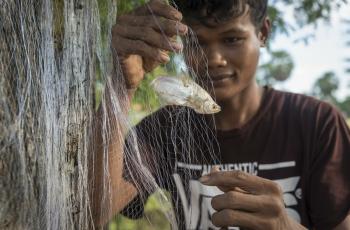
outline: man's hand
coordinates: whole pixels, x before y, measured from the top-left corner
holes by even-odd
[[[216,170],[200,178],[200,182],[209,186],[216,186],[225,193],[212,198],[212,206],[217,212],[213,214],[212,221],[215,226],[220,227],[238,226],[243,228],[268,230],[287,230],[306,229],[288,216],[286,212],[282,196],[282,192],[279,186],[275,182],[256,176],[240,171],[218,171]]]
[[[136,89],[146,73],[151,71],[160,64],[168,62],[170,59],[167,52],[172,51],[179,52],[182,48],[181,44],[177,43],[174,36],[177,35],[183,35],[187,33],[187,27],[179,21],[182,19],[182,14],[174,8],[166,4],[160,0],[151,0],[150,2],[142,6],[127,14],[119,16],[116,24],[112,30],[113,39],[112,46],[116,50],[126,82],[127,89]]]

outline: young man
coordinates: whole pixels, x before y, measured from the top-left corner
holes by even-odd
[[[158,178],[160,184],[175,193],[174,201],[182,205],[179,211],[181,229],[210,229],[235,226],[247,229],[350,229],[350,171],[347,166],[350,162],[350,132],[339,112],[330,105],[306,96],[278,91],[268,87],[262,87],[257,84],[255,76],[259,59],[260,48],[265,46],[271,26],[269,20],[266,16],[267,0],[216,1],[182,0],[175,1],[180,11],[159,1],[154,0],[130,13],[119,17],[116,25],[113,30],[113,45],[119,56],[119,60],[125,77],[130,99],[146,73],[152,70],[161,63],[169,62],[168,51],[179,51],[183,48],[172,37],[178,33],[185,35],[188,31],[188,26],[193,30],[208,62],[197,62],[202,53],[193,50],[192,56],[186,56],[186,63],[196,71],[198,76],[205,76],[207,72],[209,79],[203,79],[203,86],[213,88],[210,92],[223,110],[214,116],[214,124],[210,124],[210,119],[200,117],[190,124],[194,136],[203,134],[195,131],[202,121],[208,121],[209,126],[215,126],[216,142],[207,147],[209,139],[204,138],[197,143],[199,147],[194,152],[206,159],[195,157],[184,162],[181,155],[172,155],[183,147],[183,140],[168,140],[174,124],[170,122],[173,109],[163,109],[142,121],[137,129],[144,142],[149,146],[147,157],[150,165],[160,163],[165,164],[154,168],[162,178]],[[134,198],[131,204],[134,210],[139,205],[135,189],[130,188],[129,198],[115,205],[112,210],[119,210]],[[220,161],[219,166],[222,170],[208,170],[218,163],[211,160],[203,152],[207,149],[213,149]],[[120,162],[113,164],[120,169],[111,177],[121,177]],[[157,151],[151,151],[160,143],[169,143]],[[116,179],[116,190],[123,183]],[[147,130],[152,126],[153,130]]]

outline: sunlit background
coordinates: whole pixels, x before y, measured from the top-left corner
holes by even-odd
[[[338,100],[345,100],[350,94],[349,86],[350,82],[350,73],[345,70],[350,69],[350,15],[350,5],[348,4],[332,15],[330,22],[319,22],[318,27],[308,26],[287,36],[283,35],[277,36],[274,42],[271,46],[277,49],[284,49],[288,51],[292,57],[295,65],[290,78],[285,81],[275,85],[276,88],[282,89],[298,93],[302,93],[311,94],[314,89],[316,81],[322,77],[325,73],[330,71],[334,73],[339,82],[338,86],[334,93]],[[284,6],[286,14],[285,16],[289,21],[293,21],[293,13],[290,8]],[[312,35],[307,43],[297,40],[306,35]]]

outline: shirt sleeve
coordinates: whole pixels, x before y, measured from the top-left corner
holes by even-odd
[[[319,109],[316,121],[319,125],[316,126],[316,141],[315,150],[312,154],[310,172],[309,197],[308,201],[310,219],[317,230],[332,229],[342,222],[349,213],[350,207],[350,132],[343,116],[335,108],[328,105],[326,108]]]

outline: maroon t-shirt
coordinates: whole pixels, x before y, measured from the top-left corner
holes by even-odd
[[[210,203],[212,197],[222,193],[218,188],[203,185],[197,181],[200,176],[209,172],[212,166],[217,165],[223,170],[241,170],[265,178],[272,180],[279,184],[283,191],[283,196],[287,212],[290,216],[308,228],[325,229],[331,229],[341,222],[349,212],[350,206],[350,131],[341,114],[332,105],[307,96],[279,91],[266,87],[261,106],[255,116],[241,128],[228,131],[221,131],[211,128],[206,117],[195,113],[186,108],[176,108],[170,107],[164,108],[144,119],[136,128],[138,138],[147,144],[149,154],[144,154],[145,160],[156,178],[158,184],[171,192],[176,212],[178,216],[178,224],[180,229],[216,229],[211,222],[211,215],[215,212]],[[137,216],[142,213],[142,203],[137,197],[126,210],[132,210],[132,215]],[[233,227],[229,229],[240,229]]]

